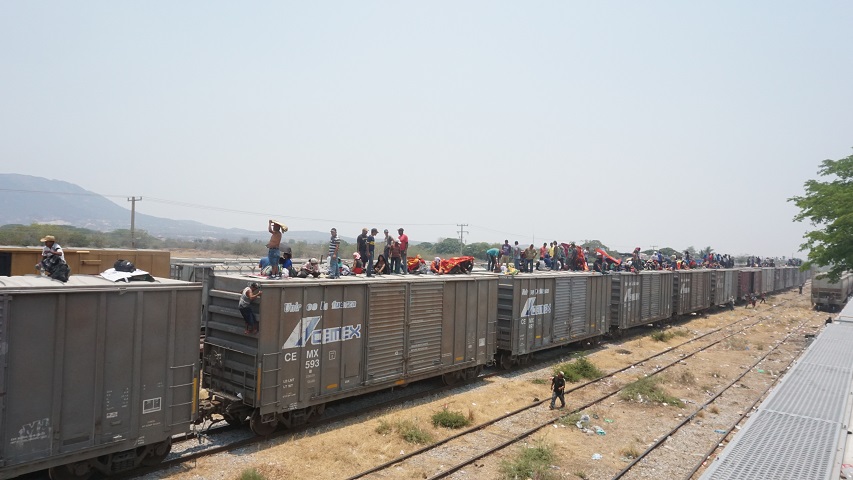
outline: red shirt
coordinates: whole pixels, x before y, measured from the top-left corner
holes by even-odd
[[[403,253],[407,252],[408,244],[408,236],[402,233],[399,237],[400,247],[401,253]]]

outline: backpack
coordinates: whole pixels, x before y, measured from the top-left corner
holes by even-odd
[[[137,268],[129,261],[120,259],[115,262],[113,267],[116,271],[133,273]]]
[[[70,268],[67,264],[63,263],[59,263],[49,272],[49,276],[54,279],[60,281],[64,283],[67,282],[71,273]]]

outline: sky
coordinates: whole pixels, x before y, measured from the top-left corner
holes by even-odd
[[[327,230],[334,225],[343,235],[355,237],[362,227],[403,228],[413,240],[430,241],[457,236],[462,223],[466,242],[534,242],[599,240],[614,249],[711,247],[719,253],[792,256],[810,225],[791,222],[798,209],[786,199],[804,193],[803,182],[816,177],[820,162],[853,154],[853,1],[799,1],[704,2],[509,2],[505,1],[355,2],[87,1],[83,2],[0,2],[0,172],[33,175],[70,182],[129,206],[123,197],[142,196],[136,211],[156,216],[265,231],[268,218],[280,219],[293,230]]]

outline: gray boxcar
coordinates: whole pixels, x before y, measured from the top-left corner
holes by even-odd
[[[600,336],[608,330],[609,320],[610,276],[586,273],[556,273],[544,272],[531,275],[504,276],[500,278],[498,314],[497,343],[500,365],[508,369],[514,362],[527,360],[532,352]]]
[[[260,328],[259,335],[244,335],[244,323],[237,309],[238,294],[252,279],[241,276],[213,274],[210,279],[203,364],[204,385],[213,395],[213,402],[227,405],[226,420],[233,423],[251,416],[250,425],[257,434],[267,434],[279,424],[290,425],[301,423],[322,411],[326,402],[440,375],[449,383],[476,376],[483,366],[493,361],[498,285],[498,276],[484,275],[384,277],[370,280],[359,277],[344,277],[338,280],[318,279],[261,280],[263,295],[257,307]]]
[[[172,434],[187,432],[196,415],[200,305],[200,286],[166,279],[150,282],[114,283],[95,276],[73,275],[65,285],[42,276],[0,277],[0,335],[4,349],[0,350],[0,411],[2,415],[2,433],[0,479],[48,468],[53,479],[85,478],[95,471],[110,473],[160,461],[169,452]]]
[[[623,272],[617,272],[610,274],[611,280],[611,326],[621,330],[666,319],[672,316],[673,308],[673,273],[669,271],[644,271],[639,274]]]
[[[729,269],[713,269],[711,272],[711,291],[712,305],[723,305],[738,298],[738,292],[739,270]]]
[[[786,288],[785,279],[785,275],[787,268],[783,267],[774,267],[774,291],[780,291]]]
[[[674,312],[680,315],[705,309],[710,307],[711,303],[711,270],[701,269],[697,270],[679,270],[675,271],[673,284]]]
[[[776,290],[775,285],[775,267],[761,267],[762,277],[762,288],[759,293],[771,293]]]

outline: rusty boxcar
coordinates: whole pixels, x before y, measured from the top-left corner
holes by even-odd
[[[95,276],[73,275],[65,285],[42,276],[0,277],[0,366],[0,433],[1,479],[49,468],[52,479],[83,478],[96,471],[107,474],[162,460],[170,450],[172,434],[187,432],[196,417],[200,302],[200,285],[166,279],[118,284]]]

